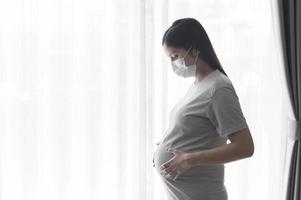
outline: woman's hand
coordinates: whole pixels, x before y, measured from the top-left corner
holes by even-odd
[[[169,148],[166,150],[176,155],[171,159],[169,160],[165,163],[160,166],[161,174],[162,175],[168,177],[170,177],[171,174],[175,174],[174,178],[172,179],[174,180],[180,175],[192,167],[187,161],[188,155],[190,153],[187,153],[183,151],[175,149],[171,149]]]

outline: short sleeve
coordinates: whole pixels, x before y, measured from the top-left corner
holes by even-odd
[[[232,133],[248,127],[247,123],[242,111],[239,101],[239,99],[232,85],[228,85],[219,88],[215,90],[213,94],[207,110],[207,115],[212,124],[216,127],[217,133],[222,137],[228,137]]]

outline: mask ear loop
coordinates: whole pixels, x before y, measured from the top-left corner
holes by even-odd
[[[196,58],[194,62],[195,65],[197,60],[199,53],[198,51]]]
[[[186,56],[192,47],[191,45],[190,47],[187,51],[183,58],[182,58],[185,66],[186,66],[185,59]]]
[[[187,51],[183,58],[184,59],[192,47],[192,45]]]

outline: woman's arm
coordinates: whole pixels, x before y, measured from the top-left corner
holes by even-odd
[[[253,142],[252,137],[248,128],[241,130],[230,135],[228,137],[231,143],[222,145],[218,147],[212,149],[193,152],[187,154],[187,162],[190,166],[207,165],[221,164],[229,162],[234,161],[252,156],[254,152],[254,146]]]

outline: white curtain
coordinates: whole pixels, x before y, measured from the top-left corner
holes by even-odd
[[[155,0],[84,0],[12,0],[0,2],[0,200],[86,200],[164,200],[165,194],[160,178],[152,165],[152,157],[157,143],[163,135],[168,125],[169,110],[185,92],[194,79],[184,79],[175,75],[172,71],[169,61],[162,48],[161,42],[164,31],[178,18],[192,17],[200,21],[206,30],[224,69],[232,81],[237,92],[254,140],[255,150],[253,157],[226,164],[225,182],[230,200],[280,200],[282,193],[287,128],[285,122],[287,117],[285,92],[282,91],[281,66],[277,61],[277,54],[272,22],[272,9],[269,0],[240,1],[236,0],[218,0],[214,1],[178,0],[167,1]]]

